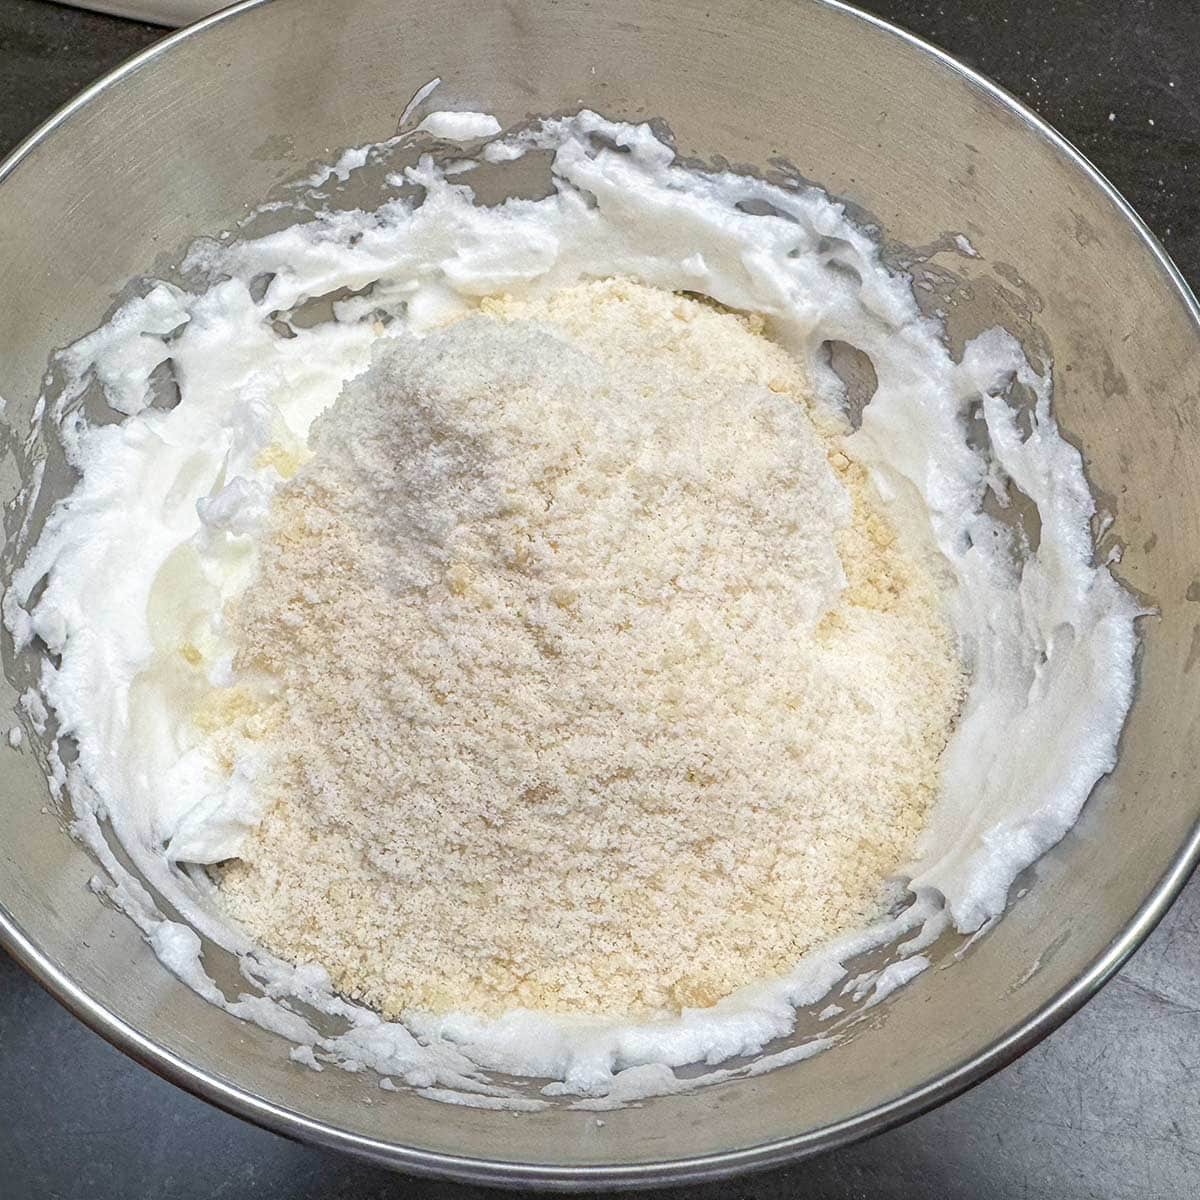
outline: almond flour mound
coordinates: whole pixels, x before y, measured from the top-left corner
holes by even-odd
[[[383,338],[372,365],[313,426],[307,459],[275,495],[256,579],[227,616],[237,647],[233,685],[210,696],[202,720],[230,763],[250,741],[269,750],[264,819],[220,877],[224,905],[264,945],[287,959],[320,961],[342,991],[394,1017],[411,1008],[495,1013],[518,1007],[631,1015],[712,1003],[745,983],[788,970],[811,946],[876,917],[884,902],[883,880],[907,858],[938,790],[939,762],[963,693],[964,675],[929,572],[903,550],[831,419],[817,415],[801,368],[752,319],[627,281],[572,286],[539,301],[485,300],[480,312],[424,337]]]

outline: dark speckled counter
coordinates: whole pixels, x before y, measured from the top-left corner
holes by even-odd
[[[778,1197],[939,1200],[1045,1197],[1055,1200],[1187,1200],[1200,1194],[1200,885],[1195,880],[1146,945],[1096,1000],[1017,1063],[955,1101],[889,1134],[788,1169],[689,1190],[696,1200],[766,1200]],[[133,1064],[78,1023],[0,952],[0,1200],[198,1200],[267,1198],[468,1200],[494,1192],[406,1179],[332,1154],[294,1144],[212,1109]],[[1115,182],[1165,244],[1194,286],[1200,285],[1197,175],[1200,171],[1200,8],[1194,0],[878,0],[863,6],[942,46],[1012,90],[1062,131]],[[162,34],[159,29],[34,0],[0,0],[0,153],[91,80]]]

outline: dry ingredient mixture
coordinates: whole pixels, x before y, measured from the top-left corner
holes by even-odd
[[[220,879],[228,911],[280,956],[326,964],[338,988],[394,1016],[410,1008],[498,1013],[515,1007],[628,1014],[711,1004],[750,981],[788,971],[808,949],[879,915],[884,877],[908,857],[938,790],[938,763],[963,691],[963,673],[932,577],[903,550],[861,471],[841,449],[840,420],[816,412],[801,368],[763,334],[762,322],[661,290],[614,279],[563,289],[540,301],[485,300],[481,312],[428,335],[382,341],[371,366],[313,426],[307,460],[275,495],[255,584],[233,606],[234,682],[203,699],[195,720],[222,740],[231,769],[246,738],[271,746],[266,816]],[[273,448],[286,471],[298,448]]]

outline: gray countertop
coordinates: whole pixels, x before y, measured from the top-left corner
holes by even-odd
[[[931,1200],[1049,1197],[1059,1200],[1196,1197],[1200,1189],[1200,883],[1194,879],[1157,931],[1113,982],[1065,1026],[1013,1065],[964,1096],[890,1133],[790,1168],[688,1190],[698,1200],[760,1200],[789,1196]],[[470,1200],[484,1189],[415,1181],[276,1137],[207,1106],[126,1059],[77,1022],[0,952],[0,1199],[81,1200],[285,1197],[358,1200],[405,1195],[430,1200]],[[1193,0],[877,0],[863,6],[943,46],[1021,96],[1077,144],[1122,190],[1166,245],[1194,287],[1200,284],[1200,194],[1193,177],[1200,168],[1200,17]],[[123,58],[162,35],[152,27],[33,0],[0,0],[0,154],[54,109]]]

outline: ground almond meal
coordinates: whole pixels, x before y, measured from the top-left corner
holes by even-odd
[[[425,337],[384,340],[373,364],[315,424],[307,452],[280,445],[272,454],[289,481],[275,496],[257,579],[228,614],[238,647],[232,686],[211,693],[194,718],[233,758],[248,739],[270,748],[266,815],[241,857],[218,872],[227,910],[281,957],[322,962],[338,988],[392,1016],[414,1008],[495,1013],[516,1007],[636,1014],[711,1003],[747,982],[786,971],[814,944],[865,923],[880,910],[883,879],[906,859],[938,790],[938,767],[966,682],[932,577],[903,550],[833,424],[813,409],[803,371],[752,319],[630,282],[607,280],[564,289],[541,301],[485,300],[482,311]]]

